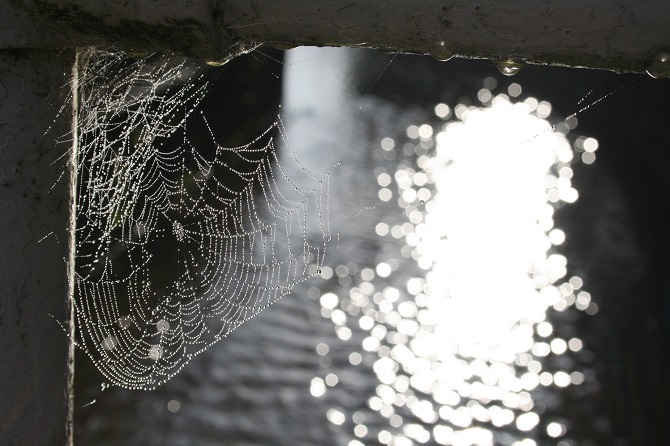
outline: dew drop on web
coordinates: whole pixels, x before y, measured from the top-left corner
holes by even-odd
[[[183,241],[185,235],[185,231],[183,225],[178,221],[174,221],[173,224],[173,232],[179,242]]]
[[[148,357],[154,361],[158,361],[163,355],[163,349],[161,346],[155,345],[149,349],[148,353]]]
[[[132,324],[132,323],[131,319],[127,316],[122,316],[124,317],[120,317],[117,322],[120,328],[124,329],[128,329]]]
[[[170,327],[170,324],[165,320],[161,320],[156,324],[156,328],[157,332],[162,333],[164,333],[168,331]]]
[[[103,340],[103,343],[102,348],[109,351],[114,349],[117,345],[118,343],[117,338],[113,336],[109,336]]]

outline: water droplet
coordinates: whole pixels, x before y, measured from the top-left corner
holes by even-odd
[[[178,241],[181,242],[183,241],[185,235],[185,231],[183,225],[178,221],[174,221],[173,224],[173,231]]]
[[[124,317],[120,317],[117,322],[120,327],[124,329],[128,329],[132,324],[132,321],[129,316],[122,316]]]
[[[655,78],[670,78],[670,53],[666,52],[662,52],[653,57],[646,71],[651,76]]]
[[[108,336],[110,337],[105,338],[102,343],[102,347],[103,349],[108,351],[112,350],[116,347],[118,343],[117,339],[113,336]]]
[[[156,325],[157,332],[164,333],[168,331],[170,326],[168,322],[165,320],[161,320]]]
[[[513,59],[507,59],[503,60],[495,60],[493,61],[496,66],[501,73],[507,76],[511,76],[516,74],[525,66],[525,62],[521,60]]]
[[[161,346],[155,345],[149,349],[148,356],[151,360],[158,361],[163,355],[163,350]]]
[[[454,46],[450,43],[445,41],[438,41],[435,46],[435,48],[431,51],[431,55],[436,59],[442,61],[447,61],[451,59],[455,54],[455,50]]]

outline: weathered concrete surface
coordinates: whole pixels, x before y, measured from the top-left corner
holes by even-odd
[[[59,445],[70,444],[73,345],[59,324],[67,325],[71,317],[70,296],[72,254],[74,173],[68,143],[56,144],[56,138],[69,135],[72,116],[69,105],[64,107],[59,118],[54,121],[68,91],[74,57],[73,51],[18,51],[0,51],[0,237],[2,248],[0,259],[0,385],[2,389],[0,400],[0,445]]]
[[[302,45],[353,46],[376,48],[387,51],[432,54],[441,60],[455,53],[462,57],[496,59],[514,58],[534,63],[602,68],[620,71],[644,72],[657,54],[670,51],[670,2],[663,0],[582,0],[575,2],[560,0],[507,0],[487,1],[457,0],[366,0],[362,1],[266,0],[45,0],[0,0],[1,21],[0,48],[21,47],[60,48],[93,45],[114,45],[126,51],[140,53],[150,51],[180,54],[214,60],[223,59],[261,44],[273,44],[283,47]],[[39,23],[27,31],[26,23]]]

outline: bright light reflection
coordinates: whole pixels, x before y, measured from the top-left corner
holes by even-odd
[[[418,170],[402,160],[395,172],[376,174],[381,202],[397,198],[409,221],[381,222],[374,227],[376,235],[404,245],[399,249],[405,262],[413,260],[426,273],[418,277],[394,276],[396,270],[403,271],[396,258],[382,260],[354,275],[355,265],[338,265],[335,270],[342,284],[357,283],[345,297],[330,293],[321,295],[322,315],[335,323],[338,336],[345,341],[351,337],[346,311],[358,327],[370,334],[362,338],[361,349],[378,357],[371,366],[380,384],[367,402],[367,407],[383,416],[396,434],[384,430],[373,432],[360,422],[353,430],[357,438],[374,438],[382,444],[398,445],[433,442],[445,445],[494,445],[494,432],[481,426],[516,429],[519,436],[513,444],[521,446],[536,445],[531,435],[541,425],[552,438],[565,435],[567,426],[550,420],[542,421],[530,393],[552,385],[558,388],[583,384],[585,377],[580,371],[543,370],[544,358],[570,354],[583,348],[580,338],[560,339],[546,318],[548,310],[564,311],[570,307],[593,314],[598,310],[579,277],[567,278],[567,258],[550,251],[570,236],[553,226],[554,202],[572,203],[579,198],[571,183],[574,153],[564,134],[576,126],[576,118],[554,131],[545,118],[551,114],[551,103],[532,98],[513,104],[507,95],[491,96],[493,85],[479,91],[480,100],[491,107],[484,109],[458,104],[453,109],[453,115],[463,122],[449,122],[437,130],[429,125],[411,126],[405,130],[413,145],[383,138],[380,149],[386,152],[400,151],[415,158]],[[336,375],[312,379],[310,392],[318,398],[338,382]],[[584,161],[599,148],[596,139],[579,137],[574,146]],[[443,120],[452,117],[452,109],[441,103],[434,110]],[[344,423],[343,413],[332,408],[327,417],[334,424]],[[348,356],[351,365],[360,365],[364,356],[355,352]],[[521,85],[511,84],[507,91],[514,98],[522,93]],[[323,355],[329,350],[320,344],[316,350]]]

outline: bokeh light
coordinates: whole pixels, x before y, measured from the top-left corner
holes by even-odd
[[[530,97],[522,99],[522,86],[512,82],[503,94],[493,95],[498,82],[488,77],[476,96],[483,106],[436,104],[434,112],[442,123],[409,125],[400,138],[384,137],[378,149],[394,168],[374,171],[379,199],[386,207],[397,203],[402,215],[375,223],[374,234],[384,246],[384,255],[371,265],[340,264],[333,269],[342,288],[319,295],[322,316],[332,321],[339,339],[348,340],[361,330],[360,349],[347,355],[351,366],[368,366],[379,384],[366,399],[366,409],[347,416],[343,408],[331,408],[326,416],[334,425],[351,425],[350,445],[374,443],[392,445],[436,444],[461,446],[502,444],[522,446],[536,445],[537,438],[565,438],[571,428],[565,421],[543,417],[545,403],[536,399],[550,388],[559,390],[584,383],[586,375],[565,358],[582,350],[583,342],[575,337],[561,338],[548,316],[552,312],[579,311],[595,315],[597,307],[578,276],[567,277],[567,260],[558,249],[570,235],[553,224],[557,206],[574,203],[580,196],[572,184],[572,162],[593,163],[598,145],[596,139],[578,136],[572,145],[566,136],[578,123],[574,116],[552,126],[546,119],[553,113],[551,103]],[[310,391],[317,398],[342,381],[340,377],[327,373],[312,380]],[[328,345],[318,344],[317,354],[328,355]]]

